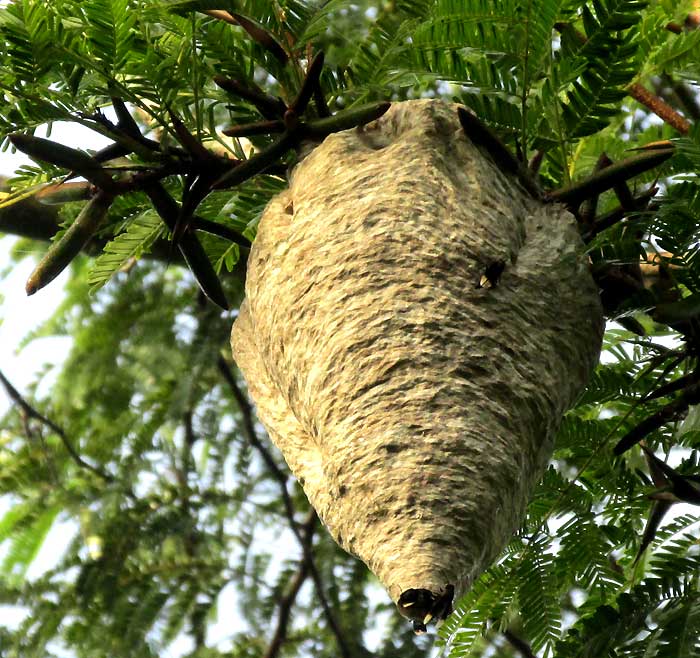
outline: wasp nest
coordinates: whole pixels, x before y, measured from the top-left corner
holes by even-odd
[[[521,522],[527,501],[549,458],[559,420],[584,387],[598,359],[603,325],[597,290],[588,270],[574,218],[563,207],[538,201],[464,134],[454,104],[422,100],[394,104],[382,118],[361,128],[331,135],[294,168],[289,188],[274,198],[263,214],[249,261],[245,300],[232,330],[233,355],[245,376],[259,416],[330,533],[342,547],[365,561],[398,603],[402,593],[433,596],[452,589],[460,596],[503,548]]]

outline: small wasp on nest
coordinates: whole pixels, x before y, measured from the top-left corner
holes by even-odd
[[[426,589],[409,589],[403,592],[398,599],[397,606],[402,615],[412,620],[414,632],[418,635],[428,632],[426,626],[431,621],[435,620],[437,628],[451,613],[454,594],[454,585],[447,585],[444,592],[438,595]]]
[[[504,270],[506,264],[504,260],[496,260],[489,263],[484,270],[477,285],[477,288],[492,288],[497,285]]]

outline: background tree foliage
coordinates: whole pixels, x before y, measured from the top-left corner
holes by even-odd
[[[171,651],[199,658],[272,656],[417,657],[435,653],[446,656],[700,657],[700,561],[698,515],[683,514],[663,523],[643,556],[636,562],[647,515],[670,501],[647,499],[654,486],[640,448],[615,457],[612,448],[624,436],[640,440],[686,475],[698,472],[699,425],[700,267],[698,244],[700,145],[694,123],[700,115],[692,85],[700,81],[700,33],[691,3],[666,0],[191,0],[14,0],[0,10],[0,132],[5,136],[62,120],[77,122],[114,137],[98,113],[117,97],[127,104],[145,134],[174,154],[192,147],[186,135],[235,159],[247,157],[239,141],[223,139],[221,128],[262,120],[254,104],[213,84],[215,75],[246,82],[289,104],[298,95],[312,53],[326,53],[320,84],[331,112],[373,101],[439,96],[466,104],[536,171],[545,190],[560,190],[589,177],[604,151],[614,162],[631,156],[629,149],[673,137],[673,157],[659,167],[573,207],[581,224],[609,317],[621,318],[606,334],[603,360],[586,392],[562,423],[554,456],[519,531],[498,561],[460,602],[436,640],[415,637],[363,565],[334,546],[259,425],[226,345],[235,311],[224,312],[206,299],[168,240],[169,232],[141,188],[117,196],[96,236],[73,262],[64,301],[54,316],[24,341],[51,335],[71,336],[72,350],[58,372],[42,371],[31,391],[18,391],[1,379],[13,402],[0,430],[0,491],[9,509],[0,520],[0,601],[27,610],[20,628],[0,627],[0,655],[9,657],[84,656],[166,656]],[[196,231],[233,307],[241,300],[246,247],[267,200],[286,183],[271,169],[234,187],[209,193],[196,210],[199,217],[221,225],[218,236]],[[46,251],[44,240],[71,224],[86,201],[47,207],[16,199],[62,179],[67,170],[40,161],[17,172],[0,215],[0,229],[23,236],[15,253]],[[30,580],[25,576],[52,527],[62,523],[74,538],[54,569]],[[113,162],[123,175],[152,167],[143,151]],[[178,201],[191,183],[184,174],[162,177],[163,188]],[[665,251],[653,278],[643,277],[639,262]],[[210,10],[225,10],[254,22],[231,24]],[[264,134],[249,137],[258,152],[275,138]],[[218,606],[223,591],[234,592],[235,608]],[[56,378],[48,396],[36,392],[46,377]],[[315,96],[309,116],[324,114],[322,101]],[[657,488],[665,482],[651,470]]]

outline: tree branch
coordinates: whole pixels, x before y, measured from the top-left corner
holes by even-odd
[[[324,592],[322,580],[314,561],[309,557],[309,567],[316,591],[318,597],[325,616],[331,630],[336,639],[340,655],[344,658],[351,658],[352,654],[346,642],[342,631],[329,604]]]
[[[85,461],[73,447],[64,430],[29,404],[13,386],[0,370],[0,381],[11,401],[21,409],[27,417],[33,418],[50,429],[58,436],[72,460],[82,469],[88,470],[105,481],[110,483],[115,481],[115,477],[98,467],[92,465]]]
[[[619,440],[614,449],[614,455],[619,456],[643,439],[653,431],[676,418],[691,406],[700,402],[700,384],[696,383],[688,386],[680,396],[643,420]]]
[[[351,658],[352,654],[339,625],[325,595],[322,578],[314,562],[311,547],[306,545],[305,539],[298,526],[295,519],[295,509],[287,488],[287,477],[278,466],[270,453],[260,440],[255,430],[252,407],[248,400],[239,387],[231,370],[224,358],[220,356],[217,362],[219,370],[226,381],[238,405],[243,417],[243,433],[252,446],[258,450],[268,468],[279,484],[286,512],[292,531],[300,544],[308,562],[308,569],[313,580],[318,598],[329,626],[336,639],[340,653],[343,658]],[[315,511],[311,510],[315,519]]]
[[[547,193],[547,200],[565,204],[569,207],[576,208],[585,199],[615,187],[626,180],[659,166],[672,156],[674,152],[673,147],[657,150],[645,151],[618,162],[566,187],[560,188]]]
[[[41,204],[33,198],[28,198],[0,209],[0,232],[34,240],[49,242],[61,228],[61,221],[58,210],[59,206]],[[183,263],[182,258],[177,250],[172,249],[171,243],[166,240],[159,240],[153,246],[150,254],[144,254],[144,258],[167,262]],[[93,257],[100,253],[107,241],[99,238],[89,240],[83,249],[83,253]],[[3,186],[3,180],[0,176],[0,190]]]
[[[280,600],[278,604],[278,619],[276,628],[263,658],[276,658],[287,637],[287,630],[292,607],[301,588],[309,574],[312,537],[315,527],[317,518],[314,510],[311,510],[302,528],[302,538],[304,542],[302,546],[303,554],[298,570],[290,582],[286,593]]]
[[[243,421],[242,431],[248,442],[258,451],[270,472],[279,485],[282,495],[283,503],[293,532],[301,544],[302,539],[294,517],[295,513],[293,504],[287,488],[287,476],[277,464],[267,448],[260,440],[254,427],[253,412],[252,407],[238,385],[234,375],[224,358],[220,356],[217,362],[217,366],[228,386],[241,412]]]
[[[629,213],[628,209],[620,205],[603,215],[596,217],[592,225],[584,235],[584,241],[588,242],[593,239],[596,235],[626,218]],[[633,200],[633,205],[637,212],[643,211],[658,190],[658,187],[653,186],[648,189],[637,196]]]
[[[689,121],[676,111],[673,107],[638,83],[634,83],[627,88],[629,95],[639,102],[669,125],[684,135],[688,134],[691,125]]]
[[[45,242],[49,242],[60,229],[61,220],[57,205],[45,205],[31,197],[0,209],[0,234],[6,234]],[[241,248],[238,262],[232,272],[223,271],[222,276],[234,276],[244,280],[250,244],[245,237],[237,234],[227,227],[195,216],[193,228],[216,234],[224,238],[237,243]],[[142,259],[175,265],[186,266],[185,261],[179,249],[175,249],[169,240],[159,239],[152,246],[149,252],[143,254]],[[100,237],[92,237],[81,250],[84,255],[94,257],[102,253],[108,240]],[[0,191],[3,187],[4,178],[0,176]]]

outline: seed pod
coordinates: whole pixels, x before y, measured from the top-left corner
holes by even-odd
[[[249,35],[254,41],[274,55],[283,66],[288,62],[288,56],[283,47],[271,33],[271,32],[259,23],[247,17],[237,13],[231,12],[229,13],[235,20]]]
[[[379,118],[388,110],[391,105],[389,102],[376,102],[352,108],[339,112],[332,116],[316,120],[309,123],[304,127],[305,132],[309,137],[321,139],[329,134],[349,129],[366,124]]]
[[[422,99],[393,105],[381,118],[361,129],[331,134],[294,168],[289,189],[275,197],[263,214],[249,258],[245,300],[232,330],[232,348],[263,422],[336,542],[365,561],[420,632],[431,617],[447,615],[452,595],[461,596],[503,548],[522,521],[525,506],[551,455],[554,435],[563,414],[581,392],[598,360],[603,328],[602,310],[574,217],[560,205],[535,198],[462,130],[455,105]],[[477,287],[486,263],[505,263],[496,286]]]
[[[229,306],[224,290],[208,257],[197,237],[192,231],[186,231],[179,240],[178,247],[186,262],[202,291],[206,296],[223,309],[228,310]],[[177,219],[180,214],[180,209],[177,204],[160,183],[151,183],[144,188],[156,210],[170,231],[174,233],[177,226]]]
[[[285,133],[264,149],[248,159],[237,164],[231,169],[215,181],[212,185],[212,189],[221,189],[235,186],[264,171],[269,167],[279,161],[295,144],[295,139],[287,133]]]
[[[256,135],[274,133],[280,133],[284,131],[285,126],[283,121],[276,120],[272,121],[265,121],[239,125],[233,126],[222,131],[226,135],[232,137],[246,137]]]
[[[19,134],[9,135],[9,140],[16,148],[34,159],[46,162],[69,170],[85,178],[101,188],[110,189],[113,185],[113,181],[108,172],[103,169],[97,160],[85,152],[42,138],[31,135]]]
[[[58,276],[81,250],[98,229],[104,220],[113,199],[112,195],[99,190],[96,195],[88,201],[66,232],[55,242],[51,246],[27,280],[25,288],[27,295],[31,295],[45,286]]]
[[[216,85],[223,89],[228,93],[244,99],[253,104],[266,119],[271,120],[283,117],[287,108],[281,98],[272,96],[266,93],[256,85],[249,82],[243,83],[237,80],[228,78],[220,75],[216,75],[212,78]]]
[[[302,86],[297,96],[292,103],[289,109],[298,115],[303,114],[312,96],[314,91],[319,85],[320,76],[323,66],[325,57],[323,52],[318,52],[309,65]]]

